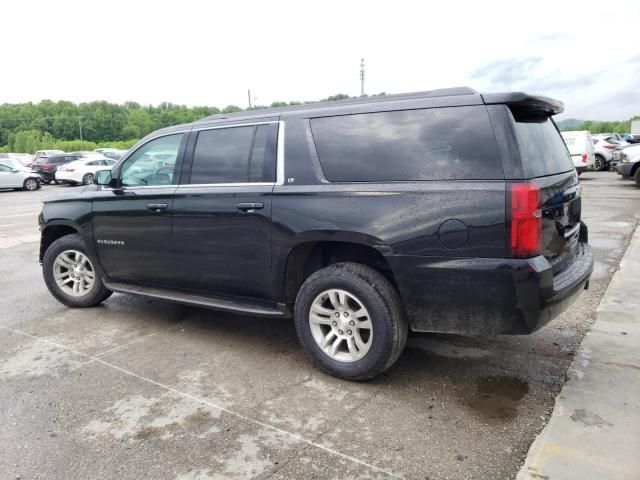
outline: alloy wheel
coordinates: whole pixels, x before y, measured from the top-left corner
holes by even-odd
[[[38,188],[38,184],[36,180],[31,178],[30,178],[26,180],[25,184],[26,190],[31,191],[33,191],[37,189]]]
[[[363,303],[352,294],[342,289],[331,289],[320,293],[312,302],[309,313],[309,322],[311,333],[319,348],[332,359],[341,362],[354,362],[365,356],[371,347],[373,338],[373,325],[368,312]]]
[[[61,291],[70,296],[79,297],[87,295],[92,289],[95,283],[95,271],[91,263],[85,254],[76,250],[65,250],[58,255],[54,261],[53,270],[54,280]]]

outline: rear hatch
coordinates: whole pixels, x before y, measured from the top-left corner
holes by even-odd
[[[520,153],[524,177],[539,187],[539,192],[542,220],[542,229],[540,241],[541,252],[551,264],[554,273],[560,272],[570,263],[578,247],[581,223],[581,186],[570,155],[561,135],[551,117],[538,111],[528,111],[524,109],[511,109],[514,118],[515,133]]]

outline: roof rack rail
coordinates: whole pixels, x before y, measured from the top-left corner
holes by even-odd
[[[428,98],[478,94],[477,91],[469,87],[453,87],[433,90],[396,94],[389,94],[350,98],[342,100],[313,102],[283,107],[275,107],[247,110],[226,114],[217,114],[203,118],[197,122],[217,120],[222,120],[228,118],[275,115],[284,112],[309,109],[322,108],[329,106],[343,106],[371,102],[377,102],[398,100],[416,98]]]

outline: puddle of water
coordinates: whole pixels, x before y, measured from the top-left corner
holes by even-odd
[[[520,400],[529,392],[529,387],[528,382],[513,376],[489,376],[479,378],[476,383],[476,391],[466,402],[471,409],[487,421],[494,423],[509,421],[517,416],[517,410]]]

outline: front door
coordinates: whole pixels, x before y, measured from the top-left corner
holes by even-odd
[[[176,133],[151,140],[133,152],[113,174],[116,179],[114,188],[102,187],[93,200],[93,219],[94,239],[99,263],[111,280],[141,284],[171,286],[175,275],[172,252],[171,221],[170,213],[173,203],[173,195],[177,187],[177,174],[180,170],[181,159],[188,133]]]
[[[176,191],[173,208],[173,239],[176,267],[176,279],[186,288],[212,294],[242,296],[265,299],[272,299],[271,270],[271,201],[276,172],[276,150],[278,126],[277,122],[202,130],[191,134],[196,138],[186,161],[190,161],[183,181]]]

